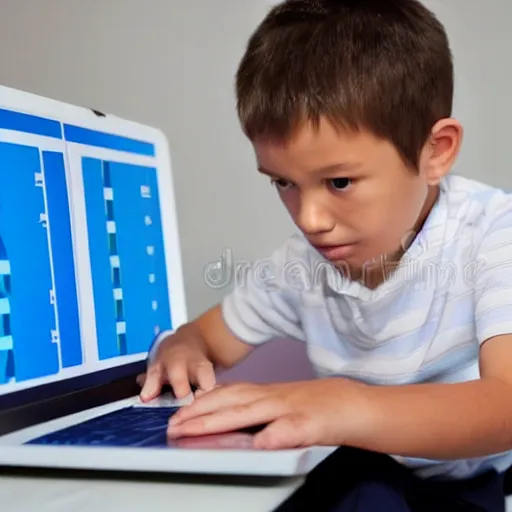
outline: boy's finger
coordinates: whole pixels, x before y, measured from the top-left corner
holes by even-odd
[[[172,388],[174,395],[179,399],[184,398],[191,394],[192,392],[188,374],[187,368],[185,364],[180,362],[175,362],[168,366],[166,371],[169,384]]]
[[[215,372],[213,366],[209,361],[205,361],[197,364],[194,370],[193,380],[202,391],[210,391],[214,389],[216,385],[216,379]]]
[[[141,387],[143,387],[146,379],[146,373],[142,373],[142,374],[137,375],[136,380],[137,384]]]
[[[220,386],[215,389],[200,396],[196,400],[177,411],[172,417],[171,423],[174,425],[191,420],[200,416],[205,416],[219,413],[221,411],[229,410],[234,416],[241,417],[250,409],[251,413],[256,409],[256,414],[260,413],[264,408],[268,409],[269,404],[275,406],[274,401],[266,399],[265,395],[260,393],[251,393],[237,392],[237,388],[228,386]]]
[[[216,384],[213,388],[213,389],[207,391],[199,388],[194,392],[195,397],[199,397],[208,393],[209,392],[219,388],[223,385],[220,384]]]
[[[230,408],[224,409],[197,417],[184,418],[177,413],[171,417],[168,427],[168,434],[170,438],[190,436],[217,434],[225,432],[232,432],[241,429],[269,423],[280,416],[280,407],[268,400],[259,400],[259,401]]]
[[[141,391],[140,396],[143,401],[149,401],[157,397],[161,390],[163,383],[163,368],[161,364],[157,362],[150,366],[147,371],[143,387]]]
[[[306,420],[307,419],[297,415],[286,415],[278,418],[267,426],[260,432],[255,435],[254,442],[254,447],[257,449],[269,450],[292,449],[306,445],[313,444],[313,438],[311,429]]]

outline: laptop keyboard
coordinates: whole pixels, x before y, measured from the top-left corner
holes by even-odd
[[[164,447],[168,445],[166,432],[169,419],[178,409],[178,407],[160,407],[156,408],[138,407],[128,407],[103,415],[32,440],[26,444],[52,445],[131,447]]]

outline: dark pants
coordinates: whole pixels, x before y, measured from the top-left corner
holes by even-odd
[[[305,483],[291,497],[275,510],[275,512],[444,512],[505,512],[504,475],[491,471],[467,480],[445,481],[418,478],[407,468],[388,456],[356,449],[342,447],[337,450],[315,468],[308,476]]]

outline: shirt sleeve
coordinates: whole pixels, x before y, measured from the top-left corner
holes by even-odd
[[[285,285],[285,281],[282,277],[286,263],[286,245],[273,253],[271,257],[265,260],[259,260],[254,264],[243,266],[237,270],[232,290],[223,300],[221,306],[223,317],[227,326],[236,337],[249,344],[261,344],[274,338],[283,337],[293,338],[304,341],[304,335],[301,325],[299,311],[291,292]]]
[[[512,334],[512,204],[510,199],[507,204],[490,224],[482,240],[478,251],[475,280],[475,313],[476,333],[479,344],[483,344],[486,340],[499,335]]]

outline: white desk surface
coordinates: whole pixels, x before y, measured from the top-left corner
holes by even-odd
[[[289,479],[267,484],[230,482],[228,478],[208,481],[187,477],[177,479],[172,477],[139,480],[112,476],[108,477],[71,477],[63,478],[43,474],[29,475],[29,473],[10,475],[5,470],[0,475],[0,498],[1,510],[12,512],[141,512],[145,509],[154,512],[271,512],[298,488],[302,479]],[[512,512],[512,496],[507,499],[506,512]]]
[[[153,478],[146,476],[139,478],[133,476],[127,477],[118,474],[106,475],[87,474],[78,476],[72,475],[65,478],[59,478],[58,474],[34,473],[28,471],[10,474],[9,470],[1,470],[0,475],[0,502],[2,510],[14,512],[140,512],[146,508],[151,512],[241,512],[271,512],[290,495],[302,483],[302,479],[288,479],[264,482],[252,481],[232,481],[228,478],[218,479],[202,479],[191,477],[180,477],[166,476]]]

